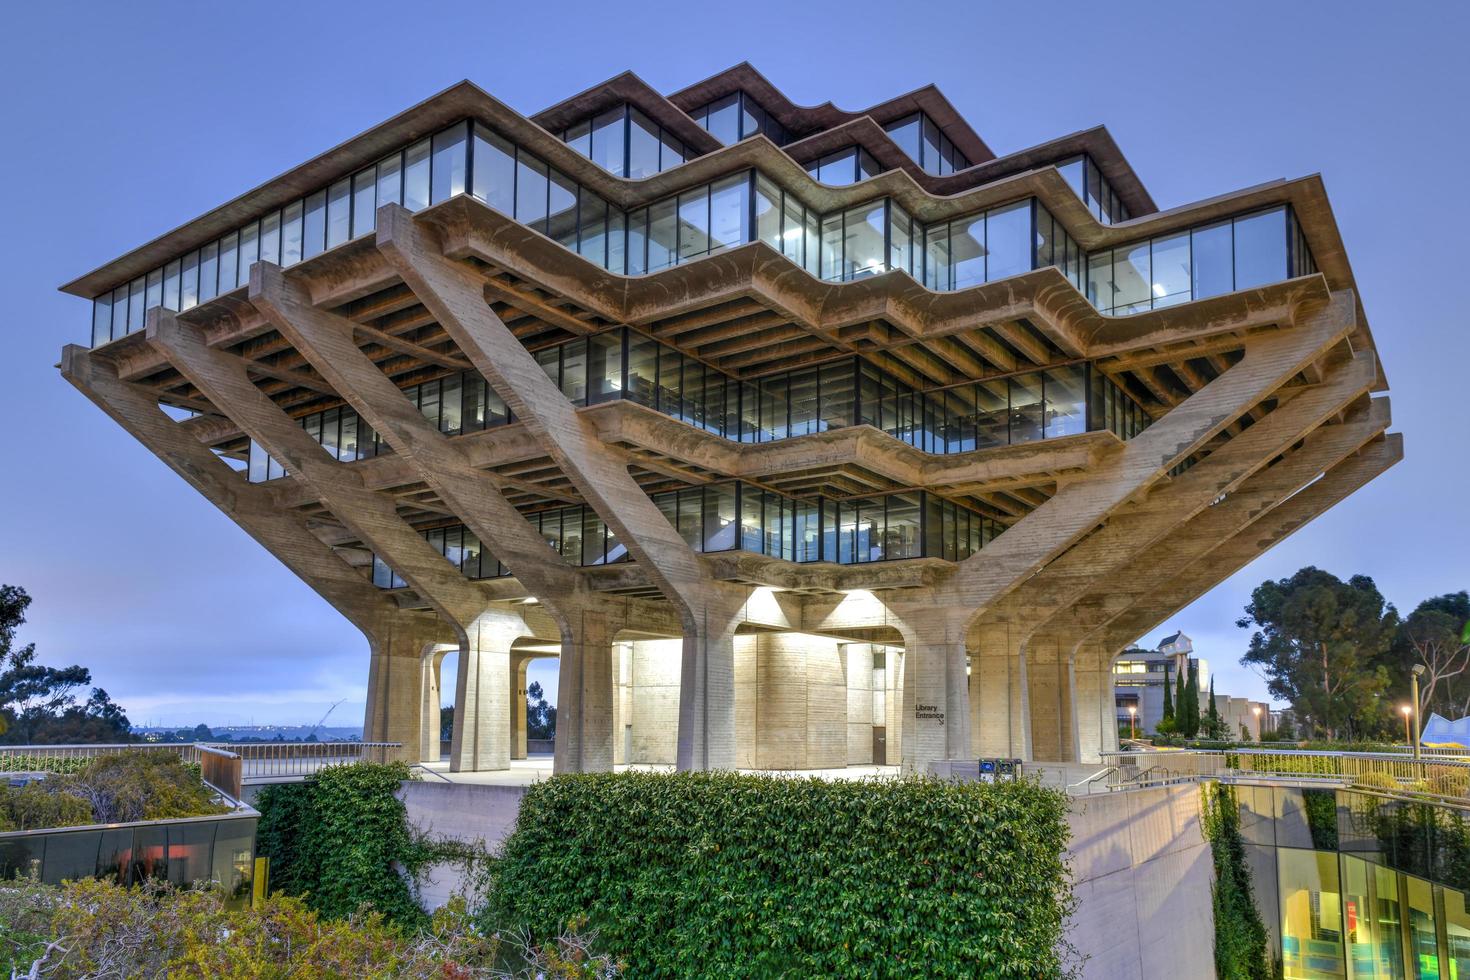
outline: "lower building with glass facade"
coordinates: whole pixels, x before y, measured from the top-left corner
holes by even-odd
[[[974,755],[1085,762],[1117,744],[1112,662],[1140,635],[1400,458],[1373,340],[1320,178],[1289,179],[1161,212],[1102,128],[998,157],[932,87],[856,113],[796,106],[745,65],[664,97],[626,75],[528,117],[465,81],[62,288],[91,302],[89,344],[64,348],[61,374],[362,630],[370,653],[366,739],[400,743],[405,758],[437,757],[440,686],[456,690],[453,769],[502,769],[526,750],[519,691],[531,658],[559,658],[557,769],[575,772],[643,762],[695,768],[824,768],[881,763],[915,771]]]

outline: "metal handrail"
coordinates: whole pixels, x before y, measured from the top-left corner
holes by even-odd
[[[1100,779],[1121,771],[1118,766],[1110,766],[1092,774],[1085,778],[1074,783],[1066,785],[1066,789],[1069,793],[1074,790],[1084,786],[1088,786],[1088,793],[1091,793],[1091,785]]]

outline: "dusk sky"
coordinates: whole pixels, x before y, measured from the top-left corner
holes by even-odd
[[[972,3],[717,4],[383,3],[360,0],[350,4],[52,3],[10,5],[0,66],[9,134],[0,167],[8,195],[0,240],[0,276],[10,301],[0,411],[8,422],[0,481],[0,582],[24,586],[35,599],[21,641],[36,641],[44,663],[83,663],[138,724],[313,723],[339,698],[331,724],[361,724],[368,654],[363,637],[243,532],[68,385],[54,368],[63,344],[89,341],[89,304],[55,288],[467,77],[527,115],[628,69],[668,93],[746,59],[796,102],[859,109],[933,81],[999,155],[1105,123],[1162,209],[1276,179],[1323,174],[1392,390],[1394,429],[1405,433],[1405,461],[1144,638],[1182,628],[1211,663],[1220,693],[1265,696],[1264,681],[1237,663],[1249,636],[1234,625],[1254,585],[1312,563],[1342,576],[1367,573],[1404,613],[1425,597],[1470,587],[1466,386],[1470,354],[1465,228],[1470,225],[1470,6],[1459,3],[1002,4]],[[540,660],[531,674],[554,690],[556,670]]]

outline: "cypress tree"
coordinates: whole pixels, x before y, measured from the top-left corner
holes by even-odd
[[[1169,666],[1166,660],[1164,666],[1163,704],[1160,729],[1171,729],[1175,722],[1175,711],[1169,678]]]
[[[1211,737],[1220,737],[1221,723],[1214,691],[1214,680],[1212,676],[1209,688],[1208,717],[1208,730]]]
[[[1185,708],[1186,676],[1187,670],[1182,670],[1176,673],[1176,686],[1174,694],[1174,708],[1175,730],[1177,734],[1186,735],[1186,720],[1187,714]]]
[[[1198,680],[1197,667],[1191,663],[1188,668],[1188,680],[1185,687],[1183,701],[1179,710],[1182,733],[1191,738],[1198,736],[1200,722]]]

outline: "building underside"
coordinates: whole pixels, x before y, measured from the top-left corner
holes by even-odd
[[[62,375],[363,631],[371,663],[365,739],[402,743],[405,759],[439,758],[440,661],[457,652],[452,768],[498,769],[525,753],[525,666],[533,657],[559,657],[556,770],[593,771],[624,763],[675,763],[681,768],[808,769],[881,762],[923,772],[934,761],[992,756],[1084,762],[1117,745],[1110,664],[1130,643],[1400,459],[1383,375],[1320,178],[1281,181],[1159,212],[1103,129],[997,158],[932,87],[857,113],[795,106],[746,65],[665,98],[628,74],[527,119],[466,82],[63,288],[94,301],[93,345],[64,348]]]

